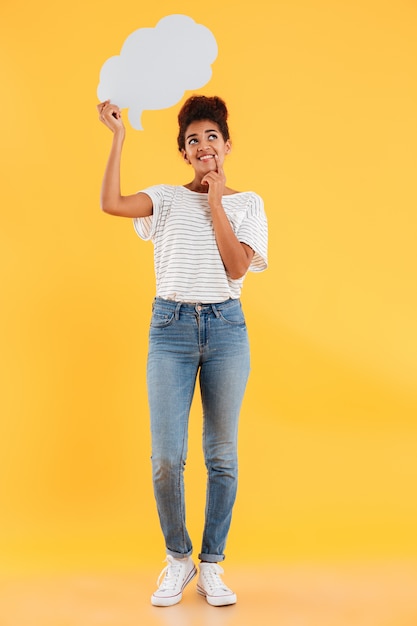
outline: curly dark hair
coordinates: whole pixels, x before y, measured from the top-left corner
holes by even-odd
[[[194,121],[209,120],[217,124],[225,142],[230,138],[227,121],[228,113],[225,102],[220,98],[216,96],[208,97],[201,95],[189,97],[182,107],[178,115],[179,131],[177,140],[179,151],[185,150],[185,132],[189,125]]]

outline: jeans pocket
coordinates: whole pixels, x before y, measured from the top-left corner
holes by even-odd
[[[152,314],[151,321],[151,328],[164,328],[170,325],[173,321],[175,316],[175,312],[165,313],[159,312],[154,310]]]
[[[242,308],[240,304],[232,307],[228,307],[222,310],[219,310],[219,315],[221,320],[227,324],[235,326],[240,326],[244,327],[246,325],[244,316]]]

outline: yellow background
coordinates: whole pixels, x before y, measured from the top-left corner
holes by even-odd
[[[182,12],[211,29],[220,47],[211,82],[199,92],[222,95],[229,106],[233,148],[225,170],[231,187],[256,190],[264,199],[270,226],[270,268],[265,274],[248,276],[242,295],[251,337],[253,369],[242,415],[240,447],[240,490],[227,552],[230,561],[416,557],[417,402],[416,187],[416,40],[417,7],[413,1],[317,0],[199,3],[190,0],[149,3],[75,0],[69,3],[15,1],[1,7],[1,205],[0,266],[1,284],[0,567],[9,570],[40,567],[125,566],[162,559],[164,551],[151,488],[145,370],[150,303],[154,294],[152,246],[137,239],[130,221],[106,216],[99,210],[99,190],[111,136],[97,120],[95,108],[99,71],[106,58],[118,53],[126,36],[139,27],[152,27],[165,15]],[[128,126],[123,165],[123,191],[128,194],[153,183],[187,183],[190,175],[175,147],[177,107],[143,114],[143,133]],[[200,449],[201,418],[198,399],[192,410],[189,460],[186,473],[189,526],[198,552],[203,519],[205,475]]]

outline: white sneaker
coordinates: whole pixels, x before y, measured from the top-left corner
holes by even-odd
[[[223,583],[220,575],[224,573],[224,569],[216,563],[200,563],[200,573],[197,585],[197,590],[201,595],[205,596],[208,603],[214,606],[221,606],[235,604],[237,600],[237,595]]]
[[[162,571],[157,582],[158,588],[151,597],[151,605],[164,607],[174,605],[181,601],[182,597],[182,593],[186,585],[193,579],[197,572],[197,570],[191,558],[187,557],[183,559],[176,559],[170,555],[166,556],[167,565]],[[162,576],[164,576],[162,583],[160,583]]]

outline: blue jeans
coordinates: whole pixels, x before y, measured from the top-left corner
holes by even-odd
[[[231,521],[237,486],[237,440],[239,413],[249,373],[249,345],[244,317],[239,299],[233,299],[217,304],[190,304],[155,298],[149,337],[147,373],[148,392],[151,420],[153,485],[161,527],[164,535],[167,553],[179,559],[192,553],[192,543],[186,528],[183,474],[187,455],[189,414],[198,372],[203,410],[203,450],[208,476],[206,498],[205,522],[200,559],[211,562],[219,562],[225,558],[224,550]]]

